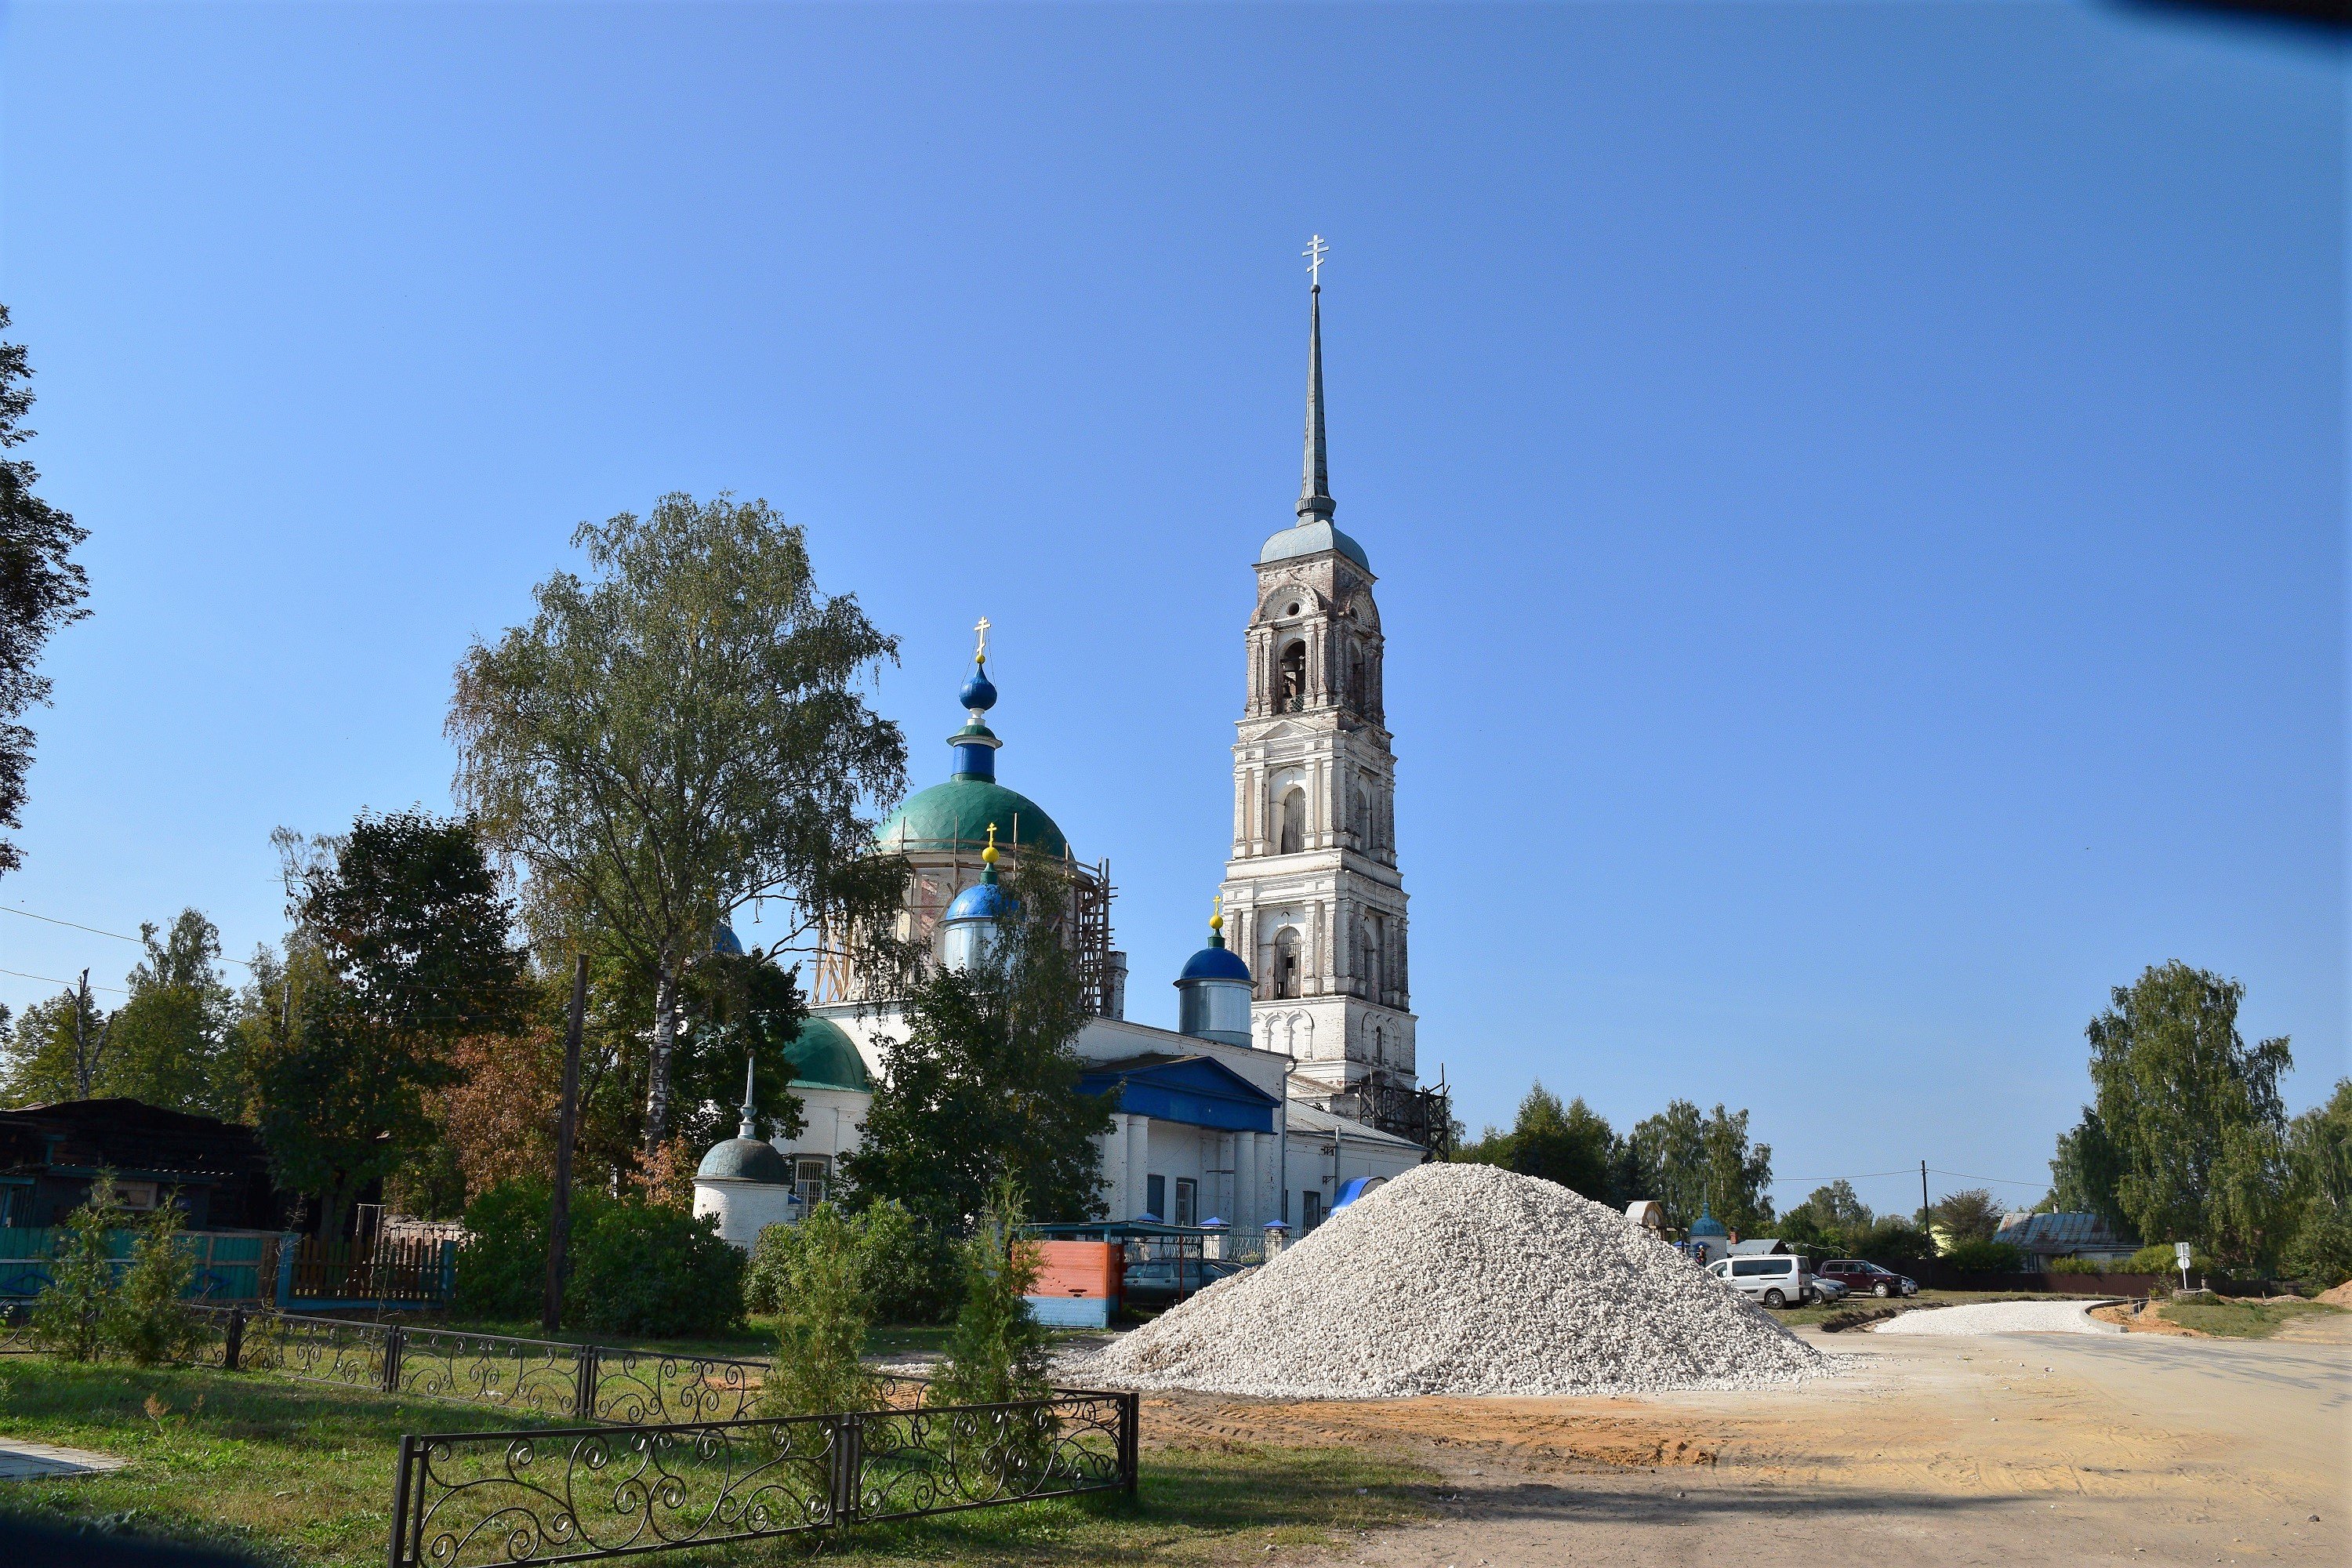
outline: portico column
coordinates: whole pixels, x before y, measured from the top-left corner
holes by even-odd
[[[1129,1173],[1129,1184],[1122,1219],[1135,1219],[1145,1212],[1148,1194],[1148,1169],[1150,1151],[1149,1117],[1130,1114],[1128,1119],[1128,1167]]]

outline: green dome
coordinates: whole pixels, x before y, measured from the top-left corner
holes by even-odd
[[[950,849],[959,844],[975,849],[986,842],[989,825],[995,824],[999,847],[1040,849],[1057,858],[1067,854],[1067,845],[1060,829],[1042,808],[1024,795],[990,780],[961,774],[916,793],[885,823],[877,835],[882,847],[891,850]]]
[[[792,1179],[791,1170],[781,1153],[769,1143],[754,1139],[737,1137],[714,1145],[703,1158],[697,1172],[697,1177],[771,1184],[788,1184]]]
[[[805,1021],[793,1045],[786,1048],[786,1057],[793,1069],[793,1089],[845,1089],[870,1093],[872,1083],[861,1056],[850,1037],[829,1019],[814,1016]]]

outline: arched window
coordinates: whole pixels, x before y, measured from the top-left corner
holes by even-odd
[[[1283,650],[1278,662],[1276,701],[1276,711],[1300,711],[1305,708],[1307,689],[1306,647],[1303,641],[1294,641]]]
[[[1360,788],[1354,794],[1351,824],[1360,848],[1369,849],[1373,847],[1370,799],[1368,792]]]
[[[1277,934],[1275,944],[1275,959],[1272,967],[1276,998],[1296,998],[1301,994],[1299,984],[1299,942],[1297,930],[1286,927]]]
[[[1377,1002],[1382,1000],[1380,942],[1376,926],[1368,922],[1362,931],[1360,946],[1361,955],[1360,973],[1365,983],[1367,998]]]
[[[1306,827],[1306,799],[1303,790],[1294,787],[1284,795],[1281,803],[1277,846],[1277,854],[1295,854],[1303,850]]]
[[[1359,647],[1351,651],[1349,678],[1349,693],[1350,703],[1359,712],[1369,714],[1371,710],[1369,670],[1364,651]]]

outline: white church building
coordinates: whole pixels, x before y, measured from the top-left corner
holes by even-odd
[[[1404,902],[1393,834],[1394,760],[1381,707],[1382,637],[1366,551],[1333,525],[1326,454],[1318,283],[1312,289],[1305,467],[1296,521],[1267,539],[1255,563],[1256,606],[1244,635],[1247,697],[1234,744],[1234,840],[1209,942],[1178,974],[1180,1025],[1174,1032],[1126,1019],[1126,957],[1110,947],[1108,865],[1078,862],[1055,822],[1037,803],[998,782],[984,640],[959,698],[968,722],[948,740],[955,757],[951,776],[910,796],[879,830],[880,844],[912,867],[898,935],[925,946],[934,962],[959,967],[1001,907],[995,861],[1047,856],[1066,867],[1074,888],[1072,935],[1090,1014],[1075,1042],[1087,1092],[1116,1096],[1112,1131],[1097,1141],[1108,1218],[1195,1226],[1219,1221],[1245,1235],[1275,1222],[1308,1229],[1354,1191],[1421,1163],[1444,1102],[1417,1084]],[[903,1008],[859,973],[854,952],[829,946],[818,962],[812,1016],[789,1052],[806,1124],[799,1138],[765,1146],[746,1132],[712,1149],[698,1179],[697,1212],[719,1214],[723,1235],[748,1247],[761,1226],[821,1200],[858,1139],[890,1039],[904,1033]]]

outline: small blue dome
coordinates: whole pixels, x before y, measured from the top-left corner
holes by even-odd
[[[998,698],[997,690],[986,675],[984,664],[976,664],[973,673],[960,690],[958,701],[966,710],[984,711],[993,707]]]
[[[714,929],[711,941],[711,952],[720,955],[741,956],[745,951],[738,935],[728,921],[722,919]]]
[[[1704,1205],[1702,1215],[1690,1226],[1688,1234],[1691,1238],[1721,1238],[1727,1236],[1726,1228],[1712,1217]]]
[[[943,917],[944,921],[1002,920],[1013,903],[1000,884],[989,879],[965,889],[951,901]]]
[[[1201,980],[1232,980],[1246,984],[1253,980],[1248,967],[1237,953],[1221,945],[1202,949],[1188,960],[1181,972],[1178,983]]]
[[[792,1182],[792,1171],[782,1154],[769,1143],[754,1139],[738,1137],[721,1142],[709,1150],[698,1167],[697,1177],[701,1178],[782,1184]]]

